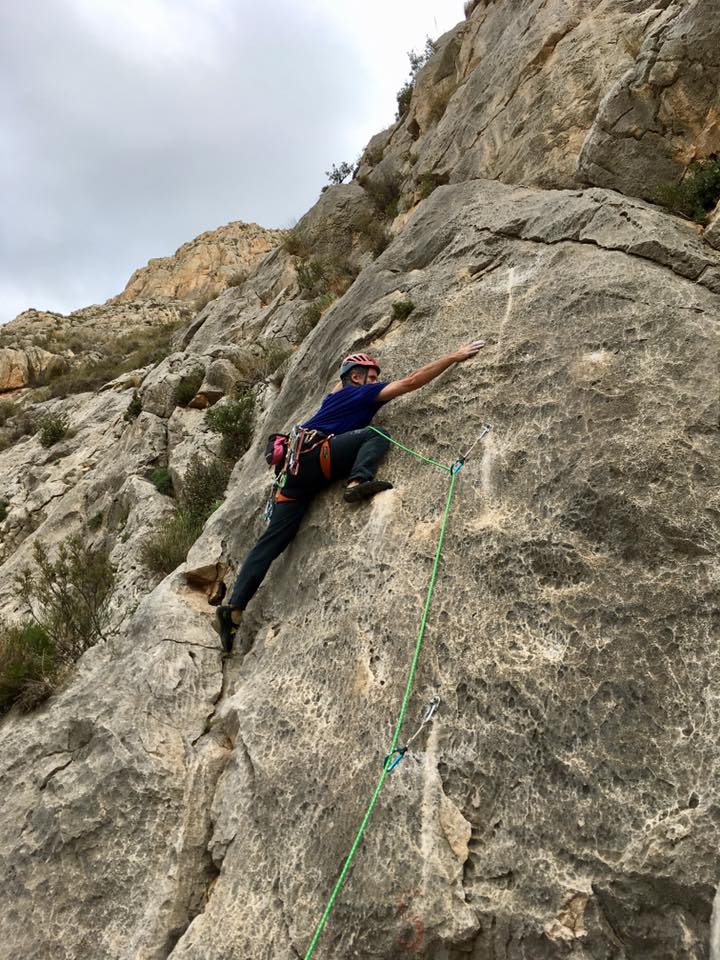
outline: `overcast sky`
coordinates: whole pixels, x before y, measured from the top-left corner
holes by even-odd
[[[370,137],[394,121],[395,95],[408,73],[407,51],[446,31],[464,17],[461,0],[50,0],[4,0],[0,8],[0,324],[28,307],[64,312],[104,300],[122,290],[132,271],[152,257],[168,255],[201,232],[238,219],[275,227],[287,227],[315,202],[330,164],[354,160]]]

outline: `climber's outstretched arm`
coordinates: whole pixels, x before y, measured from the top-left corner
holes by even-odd
[[[390,383],[381,390],[377,397],[378,401],[384,402],[416,390],[430,382],[452,365],[463,362],[475,356],[486,343],[482,340],[477,340],[420,368],[402,379]]]

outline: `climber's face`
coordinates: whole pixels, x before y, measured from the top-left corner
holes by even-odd
[[[374,368],[359,368],[351,372],[351,381],[357,385],[362,385],[366,383],[374,383],[378,381],[378,371]]]

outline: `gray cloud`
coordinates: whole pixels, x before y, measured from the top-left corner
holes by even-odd
[[[22,4],[7,4],[0,14],[0,185],[3,201],[0,217],[0,323],[28,306],[65,311],[102,300],[120,291],[132,271],[153,256],[164,256],[199,233],[238,218],[283,227],[314,203],[330,162],[353,158],[374,131],[393,119],[393,94],[406,70],[405,52],[433,30],[431,3],[399,1],[391,25],[376,0],[364,4],[366,35],[354,29],[359,20],[342,21],[325,0],[301,3],[277,0],[271,7],[247,0],[58,0],[27,0]],[[446,30],[462,13],[459,0],[438,27]],[[402,8],[415,11],[414,33],[401,18]],[[376,42],[374,27],[386,30]]]

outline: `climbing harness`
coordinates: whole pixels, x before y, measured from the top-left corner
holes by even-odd
[[[269,496],[263,511],[263,517],[266,522],[270,522],[276,502],[283,502],[282,490],[286,483],[288,476],[297,476],[300,468],[301,457],[320,447],[319,464],[325,480],[331,480],[331,463],[330,440],[334,434],[325,434],[319,431],[305,429],[299,426],[293,426],[289,435],[273,434],[269,437],[265,455],[268,465],[275,466],[277,473],[272,482]],[[285,502],[291,498],[285,498]]]
[[[442,549],[458,474],[467,461],[472,450],[491,429],[490,424],[483,424],[479,435],[466,454],[460,457],[450,466],[418,453],[390,437],[377,428],[370,427],[392,443],[418,459],[436,466],[450,474],[450,482],[445,504],[441,526],[419,630],[400,709],[389,750],[385,757],[381,774],[354,840],[305,955],[303,960],[310,960],[342,887],[388,775],[406,754],[410,744],[427,723],[431,722],[438,706],[431,701],[418,730],[403,748],[398,748],[399,736],[407,710],[418,665],[432,598],[437,578]]]
[[[419,735],[427,724],[432,721],[439,706],[440,700],[436,695],[432,699],[417,730],[408,740],[405,746],[395,749],[396,755],[388,767],[388,772],[392,771],[404,757],[409,750],[412,743]],[[389,758],[387,755],[384,760],[385,765]]]

